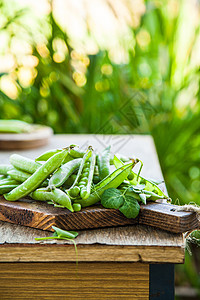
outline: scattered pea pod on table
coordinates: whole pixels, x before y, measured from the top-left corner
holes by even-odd
[[[17,120],[0,120],[0,132],[7,133],[22,133],[31,132],[32,130],[32,125],[27,123],[23,121]]]
[[[132,159],[119,155],[116,156],[111,153],[111,147],[109,146],[103,150],[101,154],[94,151],[91,146],[84,151],[79,148],[75,145],[70,145],[69,147],[50,150],[45,152],[35,159],[31,159],[18,154],[12,154],[10,157],[10,164],[0,164],[0,195],[3,194],[5,199],[9,201],[16,201],[24,197],[29,196],[34,200],[46,202],[55,206],[70,210],[72,212],[76,212],[80,211],[82,207],[86,207],[100,202],[103,196],[104,192],[110,189],[109,194],[109,198],[113,190],[116,195],[116,188],[118,193],[125,195],[129,201],[133,196],[135,200],[146,204],[147,201],[154,201],[158,199],[169,199],[155,183],[148,180],[140,176],[140,173],[143,163],[138,159]],[[142,163],[138,174],[132,171],[134,167],[139,161]]]

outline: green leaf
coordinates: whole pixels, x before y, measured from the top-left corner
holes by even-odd
[[[138,216],[140,208],[140,206],[137,201],[134,197],[130,196],[127,195],[125,198],[124,204],[118,209],[128,218],[136,218]]]
[[[101,204],[106,208],[110,208],[119,209],[122,204],[124,203],[124,197],[120,191],[114,188],[110,188],[106,190],[105,190],[103,194],[102,195],[101,200]]]
[[[109,208],[119,209],[127,218],[133,218],[137,217],[138,214],[140,209],[140,206],[135,198],[131,196],[122,194],[121,191],[118,190],[114,188],[109,188],[111,189],[107,189],[103,194],[101,199],[101,203],[104,207]]]

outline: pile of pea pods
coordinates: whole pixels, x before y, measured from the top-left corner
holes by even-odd
[[[70,145],[69,147],[47,151],[34,160],[17,154],[10,155],[10,164],[0,164],[0,193],[7,201],[16,201],[20,199],[30,197],[35,200],[44,201],[57,207],[66,208],[72,212],[80,211],[82,207],[90,206],[99,202],[104,191],[110,188],[117,188],[121,190],[129,188],[129,192],[142,202],[146,203],[146,199],[153,200],[168,198],[158,187],[156,183],[147,180],[132,171],[133,168],[140,160],[121,157],[115,155],[111,155],[111,146],[106,147],[102,153],[96,153],[90,145],[85,151],[80,151],[77,145]]]

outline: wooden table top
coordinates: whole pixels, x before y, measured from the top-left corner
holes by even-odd
[[[182,234],[176,234],[156,229],[152,227],[140,225],[79,231],[79,236],[75,239],[78,250],[78,261],[130,262],[163,263],[184,263],[184,240]],[[92,145],[94,149],[100,151],[110,144],[114,153],[119,153],[130,157],[134,156],[140,158],[144,164],[141,175],[147,178],[159,179],[163,179],[154,144],[151,136],[143,135],[119,135],[115,136],[107,135],[84,135],[66,134],[64,135],[54,135],[47,146],[40,148],[31,150],[5,151],[0,151],[0,163],[5,163],[9,162],[9,156],[13,153],[17,153],[28,157],[33,158],[50,149],[65,147],[71,144],[75,144],[86,147]],[[51,240],[41,242],[35,241],[34,237],[41,237],[53,235],[51,233],[40,230],[12,224],[4,222],[0,222],[0,262],[31,262],[76,261],[76,256],[72,242]]]

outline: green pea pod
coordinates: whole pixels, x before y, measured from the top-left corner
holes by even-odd
[[[116,156],[121,162],[126,163],[130,162],[131,160],[131,158],[129,158],[121,154],[117,153],[115,155],[111,156],[110,161],[110,165],[114,165],[114,161],[112,160],[114,160],[114,156]]]
[[[3,175],[7,175],[7,173],[8,171],[13,169],[13,167],[11,165],[7,164],[0,164],[0,174]]]
[[[89,158],[90,166],[89,164],[88,174],[86,178],[86,187],[83,183],[83,185],[80,189],[80,194],[81,198],[85,200],[86,199],[89,197],[91,189],[93,177],[95,165],[96,160],[96,156],[95,153],[92,153],[92,155],[90,159]]]
[[[18,169],[32,174],[33,173],[41,167],[41,164],[29,158],[27,158],[17,154],[12,154],[10,157],[10,162],[12,165],[13,166]]]
[[[37,169],[27,180],[17,187],[10,192],[4,195],[5,199],[11,201],[15,201],[29,194],[33,191],[38,187],[39,187],[44,180],[61,165],[64,159],[67,155],[68,154],[68,150],[63,150],[62,152],[58,153],[53,156]]]
[[[32,130],[32,126],[29,124],[23,121],[17,120],[0,120],[0,132],[13,133],[17,133],[30,132]]]
[[[9,192],[14,189],[14,188],[18,186],[19,185],[13,184],[9,184],[11,185],[1,185],[0,188],[0,195],[2,195]]]
[[[79,151],[79,150],[75,148],[71,148],[73,149],[70,149],[69,154],[71,157],[76,158],[83,158],[83,156],[84,156],[86,152]]]
[[[47,201],[51,200],[56,203],[68,209],[72,212],[74,211],[72,205],[71,201],[69,197],[66,193],[61,190],[56,188],[51,190],[47,188],[38,188],[40,189],[36,189],[34,192],[30,193],[30,197],[35,200],[43,201]]]
[[[8,174],[11,178],[20,182],[23,182],[28,179],[31,175],[31,174],[24,171],[19,170],[15,168],[11,169],[13,170],[8,171]]]
[[[12,179],[17,181],[21,183],[27,180],[31,175],[31,174],[24,171],[19,170],[15,168],[11,169],[13,170],[8,171],[8,174],[11,178]],[[48,180],[46,180],[40,185],[43,186],[47,186],[48,184]]]
[[[55,226],[53,226],[51,227],[55,230],[54,235],[55,236],[60,237],[64,237],[69,239],[73,239],[77,237],[78,235],[78,233],[74,231],[69,231],[63,230]]]
[[[17,181],[9,177],[6,178],[1,180],[0,181],[0,185],[19,185],[19,181]]]
[[[64,184],[65,182],[74,171],[79,168],[82,160],[83,159],[79,158],[68,162],[67,163],[62,165],[52,176],[49,181],[49,186],[53,186],[58,187]]]
[[[80,199],[75,199],[74,203],[79,203],[84,207],[90,206],[100,201],[100,198],[104,191],[110,188],[117,188],[127,177],[134,164],[135,163],[131,163],[124,165],[114,171],[96,185],[95,186],[93,190],[92,188],[92,192],[90,195],[88,199],[84,200],[79,198]]]
[[[99,172],[99,176],[101,180],[105,178],[105,177],[109,175],[110,171],[109,169],[110,163],[110,152],[111,146],[107,146],[109,147],[105,148],[102,154],[101,159],[98,155],[97,161]]]
[[[53,150],[49,150],[45,152],[35,159],[35,161],[46,161],[55,154],[56,154],[62,151],[63,149],[51,149]],[[68,153],[68,155],[65,159],[64,163],[69,161],[75,158],[69,155],[70,153]],[[70,151],[76,146],[74,145],[70,145],[68,148],[64,148],[67,149],[69,148],[69,152]],[[69,156],[69,159],[68,157]]]
[[[156,191],[157,197],[155,197],[156,199],[160,198],[164,199],[168,199],[169,197],[162,192],[157,185],[140,176],[132,171],[134,178],[128,182],[133,185],[133,187],[138,185],[139,184],[144,184],[145,186],[143,190],[143,194],[144,193],[146,189],[146,191],[150,191],[152,192]],[[116,168],[118,168],[124,164],[116,157],[114,157],[113,161]],[[156,196],[154,195],[151,196],[153,197],[149,199],[152,200],[154,199],[153,196]],[[159,197],[160,196],[162,197]]]
[[[75,197],[79,194],[80,190],[81,189],[77,186],[83,171],[84,165],[88,160],[91,156],[92,154],[92,150],[87,150],[83,158],[82,159],[78,172],[76,179],[73,184],[68,191],[68,192],[71,197]]]
[[[78,175],[73,174],[70,176],[69,177],[65,182],[63,185],[63,188],[66,189],[71,187],[76,179],[76,176]]]
[[[62,149],[55,149],[47,151],[35,159],[36,163],[38,161],[46,161],[54,155],[62,151]]]

